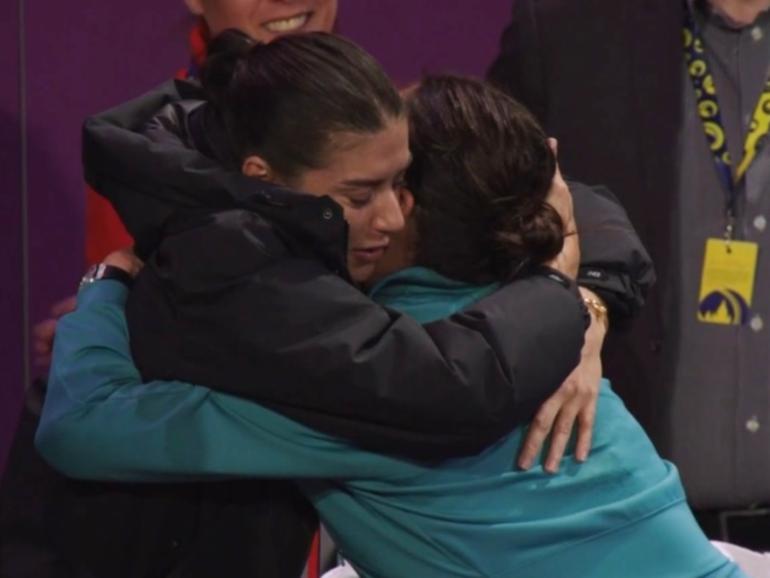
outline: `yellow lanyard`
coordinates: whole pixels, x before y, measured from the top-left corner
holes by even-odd
[[[743,158],[733,174],[730,156],[728,152],[726,135],[722,122],[720,106],[710,65],[705,53],[704,42],[691,10],[685,8],[684,46],[689,75],[695,92],[699,115],[703,124],[720,178],[726,187],[728,195],[727,208],[728,222],[733,218],[737,193],[736,186],[742,180],[764,143],[765,138],[770,132],[770,76],[767,78],[754,112],[744,144]]]

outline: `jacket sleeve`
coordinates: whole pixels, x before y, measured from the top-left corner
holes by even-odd
[[[148,257],[159,243],[166,222],[177,210],[196,207],[225,207],[233,201],[226,188],[215,182],[219,167],[215,161],[184,147],[176,147],[175,169],[179,166],[186,167],[186,171],[170,170],[165,142],[153,141],[146,133],[147,124],[162,110],[186,97],[192,98],[199,97],[192,82],[169,81],[130,101],[85,120],[82,132],[82,157],[85,181],[111,203],[135,243],[135,252],[143,259]],[[202,189],[193,185],[202,180],[209,182],[211,187],[205,196],[190,193]]]
[[[119,282],[103,281],[81,290],[77,311],[60,320],[47,394],[36,438],[36,446],[47,462],[68,476],[82,479],[128,481],[182,481],[238,477],[301,478],[349,478],[365,476],[388,477],[394,470],[390,459],[358,450],[347,443],[307,428],[255,403],[178,381],[143,382],[131,359],[123,306],[127,291]]]
[[[574,288],[555,275],[533,274],[515,281],[469,309],[424,327],[405,315],[381,307],[315,259],[281,257],[249,267],[264,238],[252,215],[236,212],[221,216],[209,225],[184,230],[168,238],[137,279],[127,309],[133,356],[146,379],[180,379],[257,401],[313,428],[348,440],[367,449],[427,458],[475,453],[532,416],[535,409],[561,384],[577,363],[584,333],[584,310]]]
[[[569,185],[573,196],[576,221],[580,236],[581,258],[578,282],[594,291],[604,299],[610,310],[612,326],[616,328],[624,326],[644,306],[646,295],[656,280],[652,260],[619,201],[606,187],[598,186],[591,187],[571,181]]]

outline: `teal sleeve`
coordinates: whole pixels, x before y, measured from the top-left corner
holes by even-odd
[[[143,383],[130,355],[128,334],[124,311],[127,289],[117,281],[98,281],[80,291],[77,310],[62,318],[58,324],[48,391],[36,439],[37,449],[49,463],[68,476],[87,479],[131,481],[171,481],[242,477],[298,478],[386,478],[393,474],[393,464],[389,458],[358,450],[344,442],[307,428],[255,403],[182,382],[158,381]]]

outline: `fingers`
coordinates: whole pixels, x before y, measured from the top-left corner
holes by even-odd
[[[580,263],[580,253],[579,240],[576,233],[574,234],[567,234],[564,239],[564,243],[562,251],[562,265],[566,271],[566,275],[572,279],[576,279],[579,271]]]
[[[558,472],[560,463],[564,455],[568,443],[571,436],[578,412],[578,409],[575,404],[570,403],[564,406],[558,416],[553,426],[549,451],[544,466],[544,470],[550,473],[554,474]]]
[[[57,319],[48,319],[36,325],[33,329],[33,344],[34,362],[36,366],[46,367],[50,364]]]
[[[566,187],[566,183],[563,178],[560,169],[560,167],[557,160],[554,178],[554,184],[563,185]],[[558,140],[550,136],[547,140],[548,144],[552,151],[555,157],[558,159]]]
[[[73,311],[76,307],[76,296],[71,296],[55,304],[51,309],[51,314],[54,318],[58,318],[64,315]]]
[[[554,155],[558,157],[558,141],[557,139],[552,137],[548,137],[547,140],[548,144],[552,151]]]
[[[598,387],[594,387],[593,381],[585,376],[572,378],[573,393],[569,402],[564,405],[554,423],[549,451],[543,468],[550,473],[557,473],[573,430],[577,429],[577,434],[575,450],[575,459],[580,462],[586,461],[590,452],[596,413],[596,407],[598,396]],[[581,372],[576,372],[575,376],[580,376]],[[577,380],[582,378],[582,382]]]
[[[51,309],[51,313],[52,317],[37,324],[33,327],[32,334],[33,341],[32,348],[35,365],[42,367],[48,367],[51,361],[51,357],[57,322],[58,318],[73,311],[76,306],[76,296],[71,296],[53,305]]]
[[[560,389],[545,402],[531,422],[529,429],[518,458],[517,464],[519,468],[526,470],[532,467],[544,444],[547,437],[551,432],[553,424],[560,409],[563,403],[564,394]]]
[[[561,174],[557,163],[556,171],[553,177],[551,185],[546,198],[546,202],[550,204],[559,214],[562,219],[566,231],[571,231],[576,229],[574,222],[574,212],[572,196],[568,186]]]
[[[531,468],[550,435],[549,447],[543,466],[544,471],[554,474],[558,472],[561,461],[564,456],[574,430],[576,430],[575,460],[582,462],[587,459],[591,449],[598,394],[598,389],[593,382],[598,381],[582,375],[579,367],[568,378],[558,391],[545,402],[532,421],[518,458],[517,465],[524,470]]]
[[[596,410],[595,403],[591,403],[578,414],[578,434],[575,455],[578,461],[583,462],[587,460],[591,449],[593,432],[595,420]]]

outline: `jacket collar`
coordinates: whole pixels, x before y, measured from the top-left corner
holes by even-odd
[[[430,269],[416,266],[401,270],[386,277],[372,287],[369,293],[370,297],[381,304],[398,310],[424,324],[449,316],[496,291],[501,284],[474,285],[448,278]]]
[[[347,226],[340,206],[329,198],[307,195],[242,175],[236,166],[226,161],[227,153],[215,131],[206,136],[204,106],[202,90],[196,82],[175,80],[164,84],[147,94],[86,120],[83,132],[83,162],[87,182],[112,202],[137,244],[137,251],[145,256],[153,252],[160,241],[171,216],[183,210],[211,210],[243,209],[259,213],[280,230],[282,238],[295,255],[321,258],[331,270],[348,279],[346,266]]]

